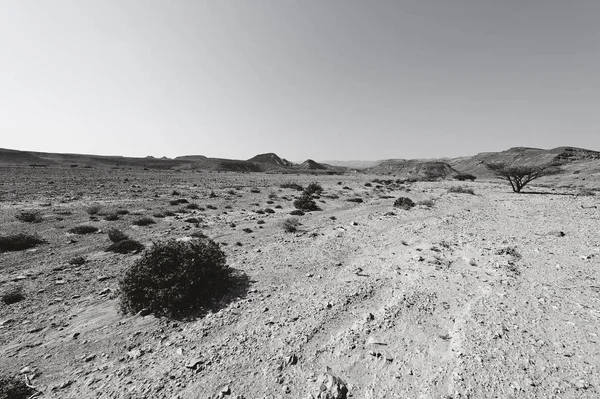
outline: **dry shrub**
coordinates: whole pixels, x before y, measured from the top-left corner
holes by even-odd
[[[132,222],[132,224],[139,226],[146,226],[151,225],[156,223],[153,218],[147,217],[142,217]]]
[[[189,242],[184,242],[173,240],[157,243],[143,254],[125,273],[119,284],[121,293],[120,306],[125,313],[136,313],[144,309],[158,316],[177,318],[193,316],[204,310],[228,292],[232,285],[231,271],[226,264],[226,257],[217,244],[209,239],[196,239]]]
[[[452,193],[465,194],[475,195],[474,190],[470,188],[461,186],[455,186],[448,189],[448,193]]]
[[[4,252],[19,251],[29,249],[46,242],[38,236],[24,233],[19,234],[4,236],[0,236],[0,253]]]
[[[71,233],[82,235],[94,233],[98,231],[98,228],[93,226],[87,225],[80,225],[72,228],[67,231]]]
[[[35,210],[24,210],[15,216],[16,219],[22,222],[29,223],[38,223],[42,222],[43,218],[41,213],[39,211]]]
[[[296,232],[301,223],[300,223],[299,219],[294,217],[295,218],[289,218],[283,221],[282,224],[283,230],[289,233],[291,233]]]
[[[410,198],[406,197],[400,197],[394,201],[394,207],[406,210],[408,210],[414,207],[416,205],[415,204]]]

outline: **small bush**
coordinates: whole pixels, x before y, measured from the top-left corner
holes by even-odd
[[[414,207],[415,203],[409,198],[405,197],[400,197],[394,201],[394,207],[399,208],[406,210],[408,210]]]
[[[287,188],[292,189],[298,191],[302,191],[303,189],[304,188],[300,185],[296,183],[292,182],[287,182],[280,185],[281,188]]]
[[[595,196],[595,192],[592,190],[585,188],[580,188],[576,195],[579,196]]]
[[[253,211],[258,214],[265,214],[265,211],[263,209],[260,209]]]
[[[0,378],[0,399],[27,399],[31,397],[36,392],[31,388],[29,388],[23,379],[6,375],[2,375]]]
[[[166,217],[172,217],[176,215],[175,212],[168,210],[166,210],[162,212],[165,216]]]
[[[131,212],[126,209],[117,209],[115,212],[116,214],[121,215],[126,215],[130,213]]]
[[[467,194],[473,195],[475,194],[473,189],[467,187],[457,186],[456,186],[449,189],[448,188],[448,193],[452,193]]]
[[[25,297],[23,294],[22,288],[19,286],[15,286],[2,293],[1,298],[1,299],[4,304],[9,305],[22,301]]]
[[[282,222],[282,226],[284,230],[285,231],[289,233],[293,233],[297,231],[299,226],[300,226],[300,222],[298,218],[288,218]]]
[[[130,239],[127,235],[120,230],[119,230],[115,228],[112,228],[108,230],[108,238],[109,238],[111,242],[115,243],[126,240]]]
[[[372,184],[368,182],[363,185],[366,187],[372,187]]]
[[[290,215],[298,216],[302,216],[306,214],[301,210],[297,209],[292,211],[291,210]]]
[[[346,200],[349,202],[359,203],[363,203],[365,201],[361,198],[351,198]]]
[[[136,313],[145,308],[156,315],[176,318],[194,316],[222,297],[231,289],[232,283],[231,269],[226,266],[226,257],[217,244],[209,239],[200,239],[187,242],[171,240],[155,244],[147,251],[125,273],[119,284],[121,293],[121,309],[126,313]]]
[[[177,199],[169,201],[169,204],[174,206],[182,204],[186,204],[190,202],[186,199],[182,198],[179,199]]]
[[[86,209],[86,210],[89,215],[97,215],[99,212],[101,208],[101,206],[97,204],[95,204],[90,206]]]
[[[114,221],[119,220],[120,217],[119,216],[117,213],[110,213],[106,215],[105,215],[104,219],[107,221]]]
[[[72,228],[68,230],[70,233],[82,235],[94,233],[98,231],[98,228],[88,225],[80,225]]]
[[[506,247],[500,249],[495,253],[498,255],[508,255],[513,257],[517,259],[519,259],[523,256],[517,251],[516,247]]]
[[[250,192],[253,193],[259,193],[261,192],[260,189],[256,188],[254,188],[250,189]]]
[[[245,228],[241,230],[244,231],[246,233],[252,233],[253,231],[249,228]]]
[[[29,223],[38,223],[42,222],[43,218],[41,213],[38,211],[34,210],[31,210],[27,211],[22,211],[14,217],[18,220],[22,222]]]
[[[5,236],[0,236],[0,253],[2,252],[19,251],[29,249],[41,244],[45,243],[45,241],[36,235],[22,233],[13,235]]]
[[[294,206],[298,209],[304,211],[315,211],[319,209],[315,202],[310,196],[306,195],[302,195],[302,196],[294,201]]]
[[[146,226],[151,225],[156,223],[153,218],[147,217],[143,217],[131,222],[135,225],[140,226]]]
[[[278,209],[283,209],[283,207],[282,206],[278,204],[279,205],[277,205],[273,208]]]
[[[137,241],[128,238],[123,240],[112,243],[107,249],[108,252],[113,252],[123,254],[127,254],[133,252],[138,252],[144,250],[144,245]]]
[[[461,173],[463,174],[458,174],[454,176],[454,179],[461,181],[474,181],[476,178],[476,176],[466,173]]]
[[[272,209],[270,208],[266,208],[265,207],[264,212],[268,214],[272,214],[276,212]]]
[[[198,210],[202,207],[196,203],[190,203],[184,208],[188,209],[193,210]]]
[[[323,192],[323,189],[321,185],[315,182],[311,182],[304,190],[304,195],[310,196],[315,194],[319,194]]]
[[[196,224],[200,223],[200,220],[198,218],[190,217],[191,218],[186,218],[184,221],[188,223]]]
[[[207,205],[206,207],[207,209],[216,210],[218,209],[216,206],[212,205]]]

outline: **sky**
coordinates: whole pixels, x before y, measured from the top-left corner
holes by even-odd
[[[155,157],[189,155],[246,159],[260,153],[274,152],[290,160],[373,160],[393,158],[453,157],[520,146],[547,148],[574,146],[600,151],[600,0],[270,0],[38,0],[3,0],[0,4],[0,148],[36,151]]]

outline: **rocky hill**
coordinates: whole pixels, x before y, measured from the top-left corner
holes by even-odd
[[[247,160],[251,162],[282,167],[292,167],[294,164],[291,162],[281,158],[275,153],[266,153],[264,154],[259,154]]]

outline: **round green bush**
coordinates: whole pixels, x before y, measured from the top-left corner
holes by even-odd
[[[165,316],[173,318],[184,318],[199,314],[220,298],[224,296],[232,285],[231,269],[227,266],[225,255],[214,241],[207,238],[184,242],[173,240],[156,243],[149,249],[127,270],[120,282],[121,299],[121,309],[126,313],[136,313],[144,309],[158,316]]]

